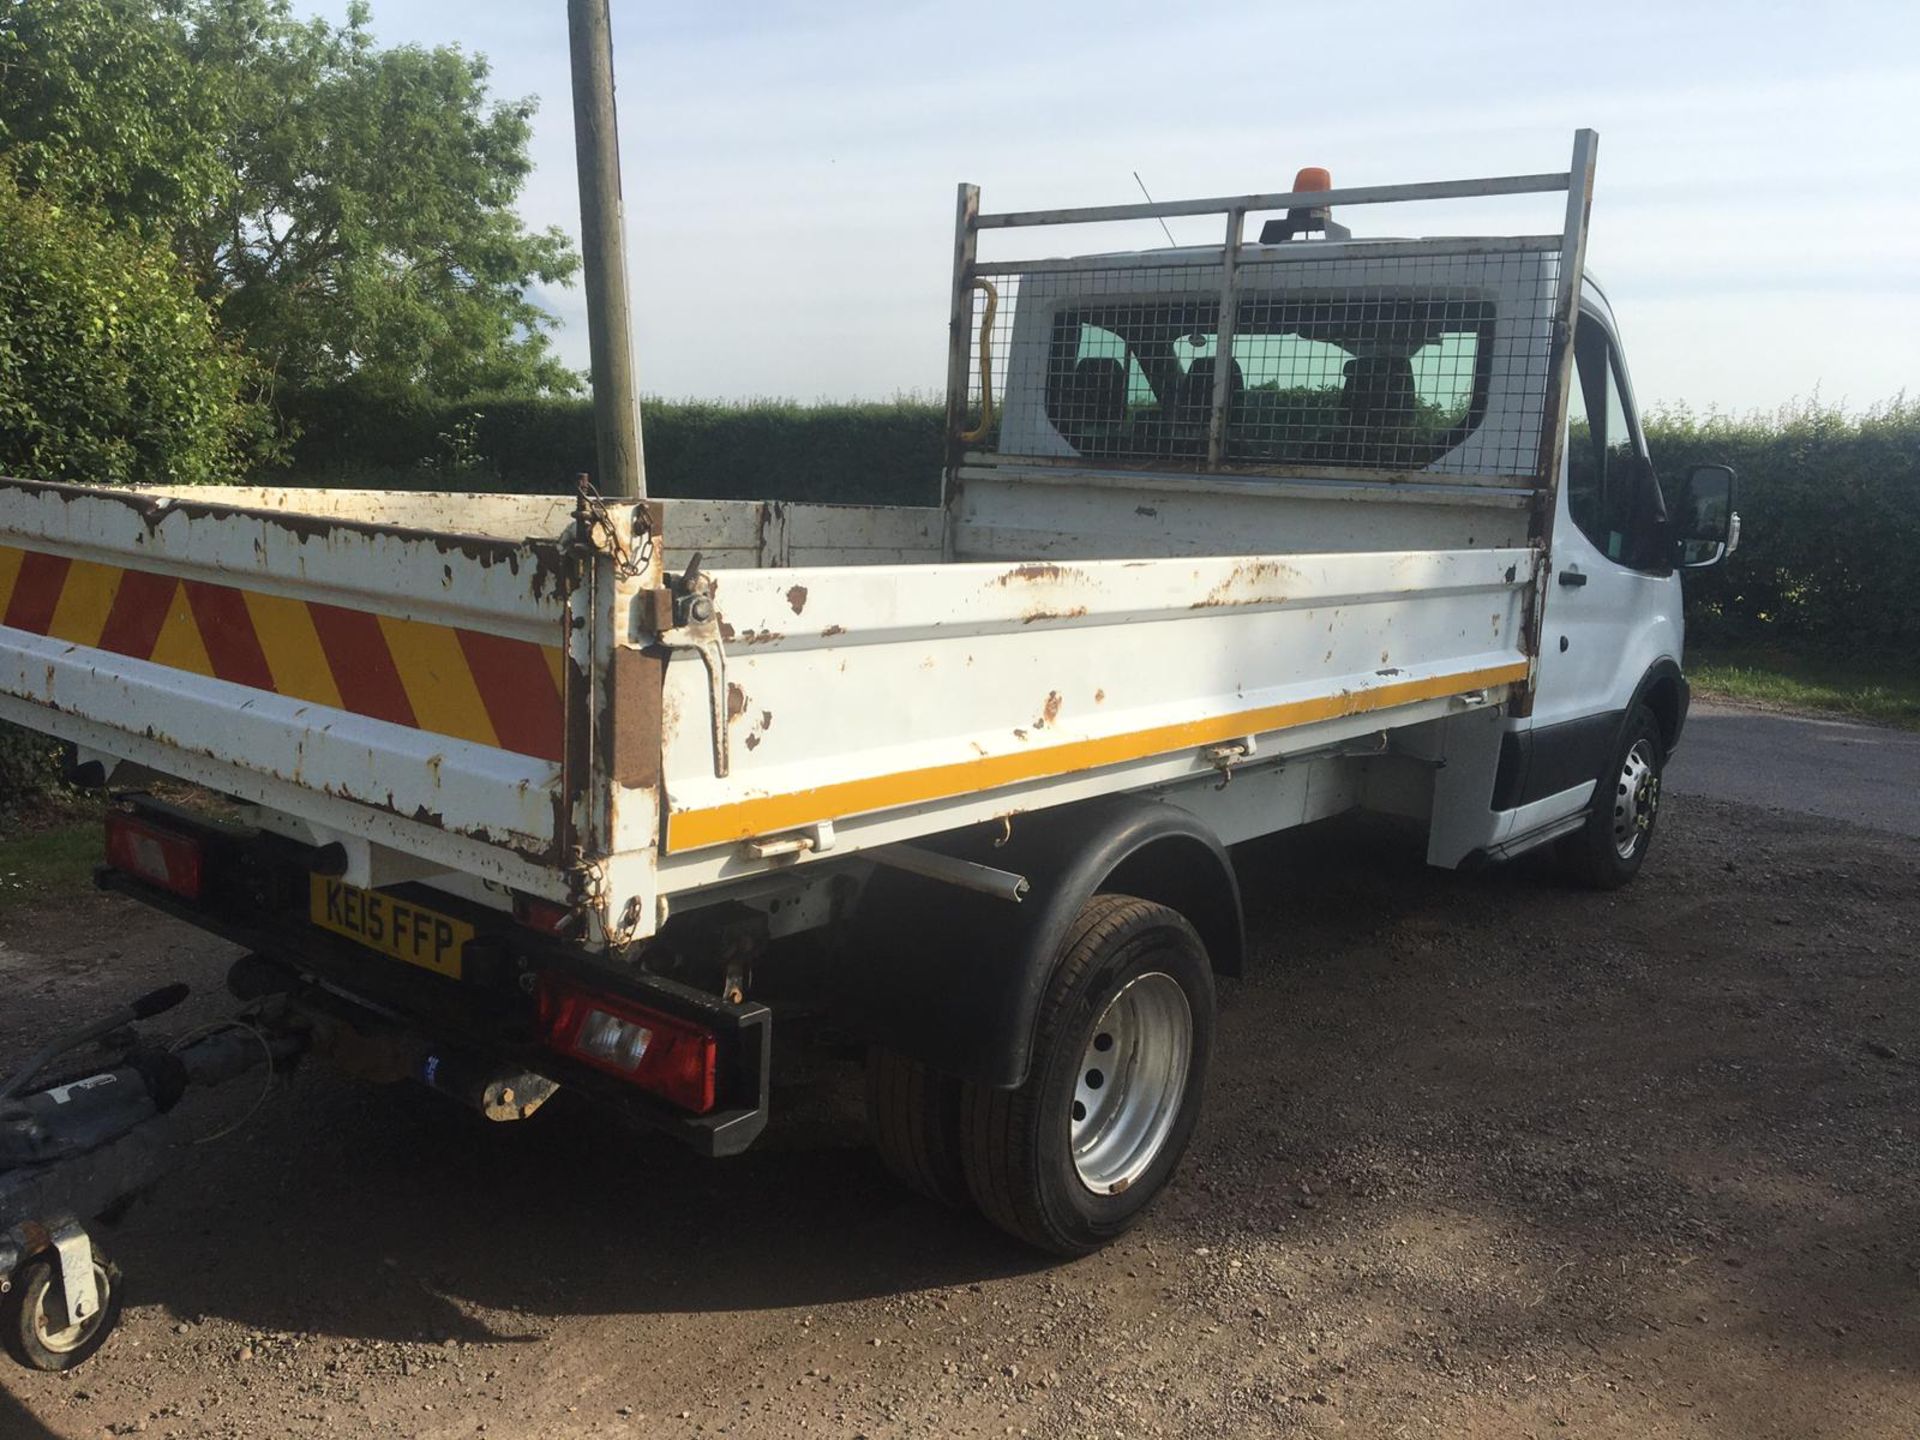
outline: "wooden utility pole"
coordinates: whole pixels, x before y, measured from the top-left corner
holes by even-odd
[[[638,498],[647,495],[638,396],[630,322],[613,71],[609,0],[567,0],[581,216],[582,252],[587,307],[598,469],[595,481],[602,494]]]

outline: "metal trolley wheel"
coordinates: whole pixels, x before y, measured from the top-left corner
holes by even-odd
[[[55,1318],[56,1303],[51,1294],[60,1281],[52,1257],[42,1257],[22,1266],[14,1275],[8,1293],[0,1299],[0,1340],[13,1358],[33,1370],[56,1373],[78,1368],[102,1347],[120,1319],[124,1300],[121,1272],[95,1245],[94,1252],[94,1276],[101,1303],[96,1313],[78,1324],[60,1326]]]
[[[1191,1008],[1179,983],[1161,971],[1138,975],[1114,996],[1094,1025],[1084,1051],[1070,1109],[1070,1130],[1074,1167],[1082,1183],[1096,1195],[1122,1194],[1157,1159],[1179,1115],[1192,1055],[1193,1023]]]

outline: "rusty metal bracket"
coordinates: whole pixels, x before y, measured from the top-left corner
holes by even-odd
[[[743,849],[749,857],[756,860],[791,859],[804,855],[824,853],[836,847],[836,835],[831,821],[823,821],[794,831],[758,837],[743,842]]]
[[[1202,758],[1220,773],[1221,779],[1216,789],[1225,789],[1232,779],[1235,768],[1255,758],[1258,750],[1257,737],[1249,735],[1235,741],[1207,748],[1202,753]]]
[[[658,635],[658,643],[672,649],[691,649],[698,654],[705,668],[708,681],[715,778],[726,778],[730,772],[730,744],[725,659],[719,615],[714,599],[712,578],[701,570],[701,556],[697,552],[691,559],[686,571],[675,585],[674,626]]]

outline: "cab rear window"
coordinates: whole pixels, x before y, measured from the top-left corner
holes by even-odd
[[[1239,304],[1232,337],[1223,456],[1231,464],[1423,469],[1466,440],[1485,413],[1491,368],[1492,303],[1390,296],[1325,298],[1250,296]],[[1163,299],[1071,307],[1056,313],[1048,357],[1046,409],[1053,426],[1080,455],[1090,458],[1204,460],[1210,413],[1220,377],[1218,301]]]

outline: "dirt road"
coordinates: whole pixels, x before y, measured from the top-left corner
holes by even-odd
[[[854,1073],[828,1065],[790,1090],[766,1145],[738,1161],[711,1165],[559,1102],[531,1125],[490,1128],[423,1092],[366,1090],[306,1071],[122,1225],[111,1241],[136,1287],[131,1318],[104,1355],[72,1379],[4,1373],[0,1435],[560,1437],[1249,1436],[1912,1436],[1920,1384],[1920,842],[1692,798],[1670,805],[1650,868],[1627,893],[1595,898],[1526,868],[1470,878],[1431,873],[1374,830],[1289,837],[1240,856],[1254,910],[1252,975],[1222,988],[1223,1022],[1206,1120],[1177,1187],[1134,1237],[1092,1260],[1055,1268],[1017,1251],[969,1215],[941,1213],[895,1191],[861,1145]],[[212,990],[225,963],[216,946],[101,896],[9,920],[0,965],[14,1002],[0,1018],[0,1058],[16,1057],[69,985],[129,988],[181,972]],[[209,1122],[243,1113],[253,1096],[236,1093]]]

